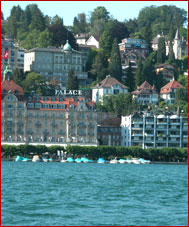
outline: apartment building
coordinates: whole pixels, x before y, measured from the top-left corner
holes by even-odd
[[[1,75],[3,75],[3,72],[8,65],[11,66],[11,67],[13,70],[17,68],[17,69],[24,70],[24,54],[25,50],[21,48],[17,45],[16,45],[14,40],[10,38],[2,36],[1,41]],[[9,51],[9,58],[7,59],[3,59],[3,54],[4,56],[5,51]],[[2,77],[1,79],[3,79]]]
[[[122,146],[139,146],[143,148],[154,148],[173,147],[184,148],[188,147],[188,118],[176,115],[166,115],[162,114],[158,115],[150,115],[150,113],[137,113],[127,116],[122,116],[121,120],[122,134]]]

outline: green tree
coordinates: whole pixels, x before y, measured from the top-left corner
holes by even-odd
[[[70,31],[68,31],[66,27],[61,24],[53,24],[55,25],[51,25],[48,29],[51,34],[52,34],[53,46],[55,46],[60,47],[60,46],[65,44],[67,39],[69,40],[69,43],[73,49],[78,50],[78,46],[75,39],[73,35]]]
[[[103,49],[104,53],[106,57],[107,60],[110,56],[112,45],[112,41],[113,41],[111,33],[109,30],[105,30],[101,36],[100,38],[99,45],[100,48]]]
[[[113,42],[111,53],[108,69],[111,76],[115,78],[119,81],[122,81],[122,69],[120,53],[117,40],[116,37]]]
[[[23,71],[24,70],[21,70],[17,68],[13,71],[13,79],[15,82],[17,84],[21,86],[22,86],[22,82],[25,80],[26,76]]]
[[[73,29],[75,34],[80,33],[84,33],[88,32],[88,27],[89,27],[87,22],[86,15],[85,13],[81,13],[76,17],[74,17],[73,25]]]
[[[153,84],[154,84],[156,73],[155,75],[155,71],[152,61],[148,58],[147,58],[143,66],[142,73],[142,82],[146,81],[145,80],[152,85]]]
[[[129,92],[132,92],[134,90],[135,86],[135,81],[132,68],[131,66],[131,62],[129,62],[129,66],[126,72],[126,80],[125,85],[129,87]]]
[[[144,30],[144,39],[148,45],[149,51],[151,54],[152,50],[151,44],[152,36],[152,31],[150,22],[148,22]]]
[[[103,96],[103,105],[107,112],[111,113],[115,113],[114,105],[114,101],[116,97],[114,96],[116,95],[109,95],[107,96]]]
[[[109,18],[109,13],[105,7],[100,6],[96,8],[95,8],[91,15],[90,21],[91,23],[92,28],[94,26],[94,22],[97,20],[102,19],[106,22],[108,21],[110,17]]]
[[[75,77],[73,69],[70,69],[68,75],[68,77],[66,85],[66,89],[69,90],[78,90],[79,86],[78,80],[76,76]]]
[[[178,88],[177,90],[176,88],[175,99],[176,97],[176,102],[183,101],[183,102],[187,102],[188,104],[188,90],[184,88]]]
[[[104,31],[106,27],[106,23],[107,23],[102,17],[101,19],[97,19],[93,22],[93,26],[91,27],[90,32],[91,34],[99,39],[99,38],[102,34]]]
[[[92,74],[93,78],[93,80],[95,80],[97,79],[98,83],[99,82],[105,78],[108,73],[107,66],[108,66],[108,62],[103,50],[99,50],[96,56],[93,65],[92,63],[92,68],[90,72]]]
[[[136,87],[141,85],[143,81],[144,81],[142,77],[142,73],[143,67],[142,58],[140,57],[138,65],[136,72]]]
[[[125,24],[130,34],[133,34],[137,32],[138,31],[138,27],[137,20],[136,18],[134,19],[129,19],[129,21],[125,21]]]
[[[59,24],[63,25],[63,18],[62,18],[57,15],[53,17],[51,22],[52,26],[54,24]]]
[[[41,11],[36,4],[30,4],[29,6],[31,18],[31,22],[29,26],[30,29],[32,30],[36,29],[35,30],[43,31],[45,28],[45,19]]]
[[[86,70],[89,74],[89,78],[91,76],[91,72],[90,72],[92,68],[92,65],[98,52],[96,48],[91,48],[93,49],[90,49],[87,60],[86,65]]]
[[[28,32],[26,37],[20,42],[21,46],[25,48],[26,49],[30,49],[38,46],[39,32],[38,30],[33,30],[30,32]]]
[[[184,56],[184,58],[183,56],[181,60],[182,62],[182,70],[184,71],[188,70],[188,56]]]
[[[169,50],[168,57],[168,61],[170,64],[175,62],[175,58],[174,54],[172,41],[170,41],[169,44]]]
[[[165,39],[164,37],[160,37],[158,41],[158,45],[157,56],[157,62],[160,63],[164,63],[166,59],[166,50],[165,43]]]
[[[51,34],[47,28],[45,31],[44,29],[44,31],[40,33],[38,40],[38,46],[41,47],[45,47],[52,46],[53,42],[53,37],[52,32]]]
[[[22,85],[25,92],[26,93],[32,93],[30,92],[34,91],[40,95],[44,95],[45,94],[46,86],[45,81],[41,75],[37,73],[33,72],[29,73],[28,73],[25,80],[23,81]]]
[[[2,11],[1,12],[1,20],[4,20],[4,15]]]
[[[117,38],[118,43],[119,43],[123,40],[122,39],[130,37],[129,36],[129,32],[125,24],[126,23],[120,22],[117,20],[113,20],[111,19],[106,25],[106,29],[110,31],[111,32],[112,42],[114,38]]]
[[[155,80],[154,83],[156,88],[159,93],[161,89],[167,82],[164,78],[162,72],[159,73],[159,74],[155,76]]]

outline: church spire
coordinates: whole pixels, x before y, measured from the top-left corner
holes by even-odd
[[[175,37],[175,40],[178,40],[179,39],[178,34],[178,27],[177,29]]]

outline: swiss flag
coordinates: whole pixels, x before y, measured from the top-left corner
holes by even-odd
[[[3,59],[8,59],[9,57],[9,50],[8,50],[4,52]]]

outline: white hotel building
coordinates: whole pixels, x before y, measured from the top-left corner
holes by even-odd
[[[122,116],[121,122],[122,132],[122,146],[139,146],[143,148],[155,148],[172,147],[183,148],[188,147],[188,118],[175,115],[167,116],[169,115],[143,115],[136,113],[137,114],[126,116]]]

